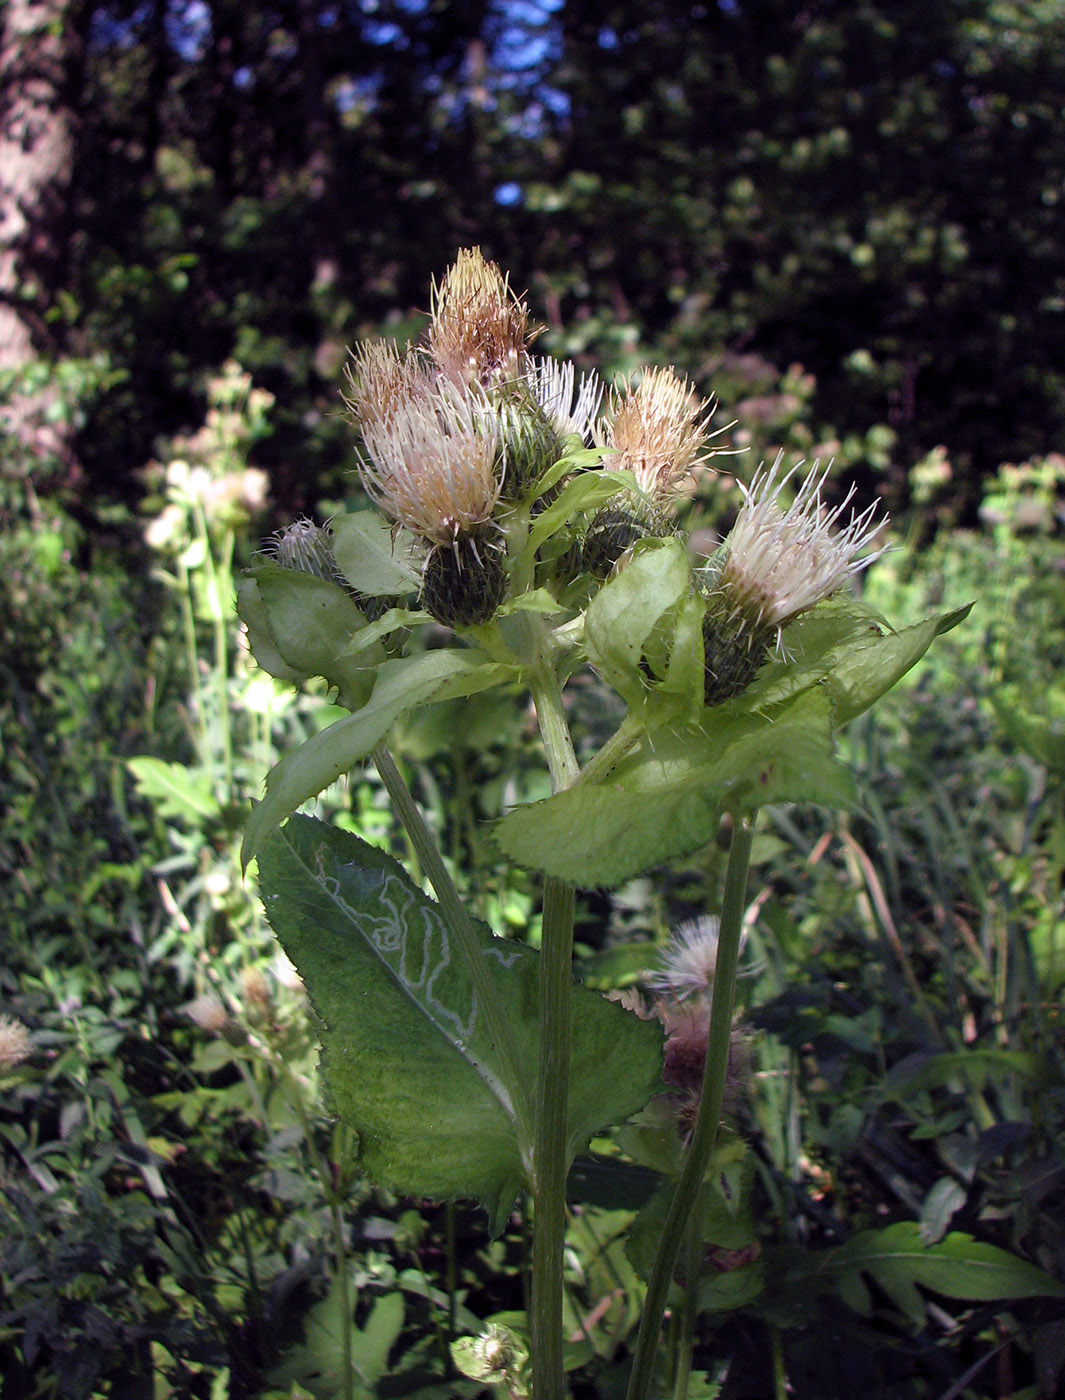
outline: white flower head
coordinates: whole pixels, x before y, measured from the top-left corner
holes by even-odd
[[[757,474],[749,487],[741,487],[745,500],[726,545],[727,552],[717,583],[760,628],[779,629],[796,616],[831,596],[849,579],[877,559],[888,546],[884,544],[863,555],[887,522],[887,517],[876,518],[877,501],[860,514],[852,513],[844,529],[836,528],[854,493],[853,486],[843,501],[831,510],[825,510],[820,492],[832,464],[822,469],[815,460],[787,511],[780,506],[780,493],[802,462],[780,476],[782,457],[778,457],[770,469]]]
[[[363,424],[365,454],[359,462],[365,490],[387,514],[417,536],[435,545],[446,545],[490,519],[501,494],[502,474],[499,468],[500,446],[494,417],[481,397],[441,383],[431,392],[412,397],[401,411]]]
[[[536,401],[559,437],[578,436],[587,444],[591,441],[592,429],[601,404],[603,388],[595,371],[583,375],[575,392],[575,369],[572,362],[541,355],[533,361],[527,375],[527,382]]]
[[[672,933],[668,946],[662,954],[662,965],[649,980],[649,986],[654,990],[668,995],[679,1001],[692,996],[706,993],[712,986],[715,973],[719,936],[719,922],[718,917],[707,915],[681,922]]]

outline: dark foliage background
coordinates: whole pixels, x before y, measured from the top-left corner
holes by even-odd
[[[853,442],[846,456],[885,473],[894,505],[906,499],[906,470],[940,443],[949,446],[960,505],[969,509],[995,466],[1055,446],[1065,415],[1065,273],[1060,206],[1065,194],[1065,18],[1054,0],[861,3],[727,0],[707,4],[583,3],[303,0],[247,6],[230,0],[55,5],[79,43],[75,169],[68,259],[53,297],[66,350],[105,353],[126,378],[98,403],[79,450],[94,486],[124,490],[156,434],[195,420],[194,399],[205,371],[233,353],[280,401],[267,455],[283,495],[302,505],[346,462],[346,436],[335,416],[337,376],[346,342],[385,322],[403,334],[429,283],[462,244],[477,243],[503,264],[550,329],[544,344],[621,368],[647,356],[675,363],[734,404],[764,397],[794,361],[817,379],[810,411],[811,445],[837,445],[883,424],[893,435],[889,463]]]

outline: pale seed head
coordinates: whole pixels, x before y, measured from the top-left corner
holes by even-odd
[[[633,471],[640,489],[650,496],[664,497],[697,463],[707,460],[714,450],[706,447],[707,428],[715,407],[708,401],[699,399],[687,381],[681,379],[672,368],[645,369],[638,383],[627,380],[610,394],[607,414],[594,430],[597,444],[605,449],[604,464],[608,469]]]
[[[575,368],[572,362],[541,356],[532,362],[527,375],[527,381],[534,397],[559,437],[576,436],[587,444],[591,442],[593,426],[602,401],[603,389],[596,373],[582,374],[579,385],[575,387]]]
[[[22,1022],[14,1018],[3,1015],[0,1019],[0,1073],[13,1069],[30,1057],[32,1048],[29,1030]]]

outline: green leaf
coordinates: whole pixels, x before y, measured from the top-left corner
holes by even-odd
[[[1015,1076],[1032,1080],[1039,1071],[1038,1061],[1032,1054],[993,1047],[969,1047],[963,1050],[943,1052],[928,1056],[915,1065],[913,1057],[909,1057],[891,1070],[884,1081],[884,1095],[902,1103],[923,1092],[950,1085],[959,1078],[974,1092],[984,1092],[989,1082],[1003,1082]]]
[[[966,1188],[953,1177],[945,1176],[939,1179],[928,1192],[922,1204],[919,1226],[920,1237],[923,1243],[932,1244],[942,1239],[954,1214],[964,1206],[968,1195]]]
[[[869,1316],[874,1303],[862,1275],[871,1277],[916,1327],[923,1324],[926,1306],[917,1285],[954,1299],[969,1301],[994,1301],[1039,1296],[1065,1297],[1065,1286],[1034,1265],[995,1246],[976,1241],[968,1234],[953,1232],[937,1244],[924,1244],[919,1223],[903,1221],[879,1230],[862,1231],[840,1248],[826,1251],[800,1267],[793,1276],[837,1292],[853,1309]]]
[[[730,705],[746,708],[773,706],[823,681],[833,698],[835,724],[844,724],[866,710],[917,663],[937,636],[953,628],[966,616],[972,605],[895,632],[890,630],[872,613],[851,599],[832,599],[802,616],[783,632],[782,643],[787,659],[776,659],[763,667],[750,689]]]
[[[808,691],[771,716],[706,710],[702,728],[661,733],[626,757],[597,785],[577,785],[545,801],[512,810],[495,829],[502,850],[517,862],[578,884],[615,886],[653,866],[691,853],[714,838],[722,811],[749,812],[766,803],[803,800],[844,806],[854,802],[853,777],[834,757],[828,698],[821,691]]]
[[[947,614],[932,618],[896,633],[873,638],[845,647],[834,662],[828,683],[833,697],[836,723],[843,724],[861,714],[890,689],[920,660],[934,640],[960,623],[972,609],[971,604]]]
[[[362,1165],[373,1178],[400,1192],[437,1198],[476,1197],[487,1207],[494,1232],[501,1229],[523,1178],[523,1164],[503,1066],[438,906],[415,887],[398,864],[354,836],[305,817],[294,817],[264,843],[259,855],[261,891],[269,920],[302,976],[321,1021],[325,1080],[340,1116],[359,1132]],[[583,1148],[595,1131],[635,1113],[659,1086],[662,1032],[587,989],[574,988],[568,1148],[570,1155]],[[538,1037],[538,955],[527,947],[494,938],[482,924],[475,927],[514,1032],[530,1098],[534,1092]]]
[[[355,659],[349,654],[351,639],[365,629],[368,621],[349,594],[337,584],[307,573],[264,562],[251,571],[273,641],[284,663],[303,678],[319,674],[338,689],[340,700],[349,710],[363,706],[373,686],[377,664],[385,658],[379,646]]]
[[[304,1324],[304,1339],[269,1376],[272,1385],[289,1385],[295,1382],[306,1383],[315,1396],[333,1397],[344,1393],[344,1330],[350,1330],[354,1393],[358,1400],[370,1400],[376,1393],[377,1382],[388,1373],[389,1353],[402,1332],[405,1308],[402,1293],[397,1291],[377,1297],[361,1329],[355,1325],[353,1318],[345,1316],[343,1280],[336,1276],[327,1295],[308,1311]]]
[[[138,792],[150,799],[161,817],[179,817],[196,828],[220,815],[220,805],[214,793],[210,774],[205,771],[191,770],[183,765],[148,757],[138,757],[127,760],[127,766],[134,776]]]
[[[366,597],[401,596],[416,590],[419,584],[419,572],[410,559],[412,537],[404,531],[397,531],[374,511],[356,511],[339,516],[330,523],[334,558],[340,571],[355,590]]]
[[[307,679],[307,675],[288,665],[283,658],[271,631],[268,613],[262,599],[256,579],[246,572],[237,583],[237,611],[247,630],[249,646],[258,665],[271,676],[297,686]]]
[[[554,534],[583,512],[596,509],[626,488],[636,489],[635,477],[630,471],[581,471],[569,480],[552,503],[537,515],[531,529],[527,549],[532,555]]]
[[[397,719],[412,708],[431,699],[474,693],[497,683],[509,669],[481,661],[475,653],[448,649],[423,653],[384,662],[376,669],[376,681],[370,698],[361,709],[325,729],[280,760],[267,776],[265,797],[253,809],[245,830],[240,859],[245,867],[255,855],[265,836],[304,802],[316,796],[361,761],[381,742]]]
[[[585,644],[589,662],[632,708],[641,705],[649,690],[647,678],[641,666],[648,640],[664,616],[673,613],[692,593],[691,569],[682,542],[672,539],[651,544],[636,553],[624,570],[603,587],[588,606],[585,623]]]

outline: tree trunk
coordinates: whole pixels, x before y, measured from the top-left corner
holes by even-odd
[[[47,314],[54,301],[64,268],[68,223],[67,197],[72,176],[74,123],[70,92],[81,51],[77,22],[82,0],[5,0],[0,6],[0,377],[55,354],[60,346]],[[49,392],[17,393],[7,402],[0,401],[0,433],[13,434],[30,468],[44,454],[68,469],[73,465],[68,428],[61,422],[48,424]]]

